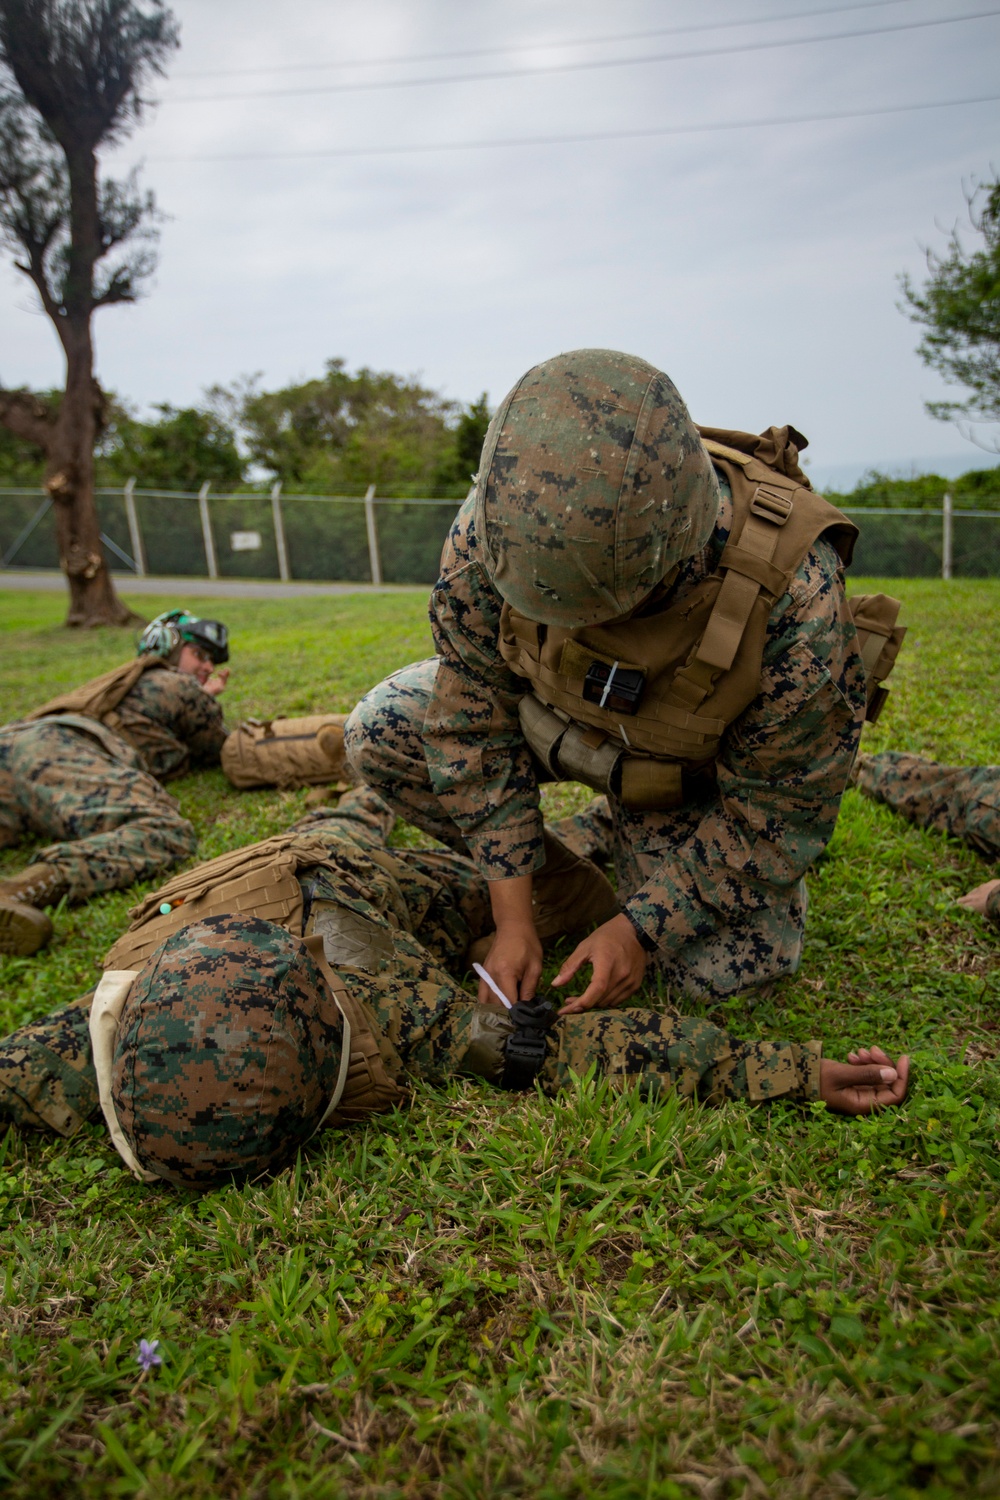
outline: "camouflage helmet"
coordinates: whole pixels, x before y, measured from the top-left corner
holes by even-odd
[[[675,564],[702,548],[715,526],[721,496],[712,464],[677,390],[665,374],[639,358],[611,350],[587,349],[560,355],[529,370],[500,405],[487,431],[475,491],[475,525],[493,584],[507,603],[535,622],[566,627],[591,625],[628,614],[668,575]]]
[[[321,972],[300,939],[267,920],[241,915],[209,917],[172,934],[150,957],[134,982],[121,1014],[112,1065],[111,1097],[123,1133],[140,1166],[179,1186],[205,1188],[232,1177],[255,1177],[280,1168],[317,1129],[337,1083],[343,1048],[343,1019]]]

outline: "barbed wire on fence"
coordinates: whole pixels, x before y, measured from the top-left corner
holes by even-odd
[[[101,534],[111,567],[143,576],[239,578],[432,584],[437,577],[441,548],[461,501],[438,497],[377,497],[372,486],[364,497],[283,493],[280,484],[268,491],[213,495],[208,484],[195,491],[140,490],[131,482],[120,488],[96,491]],[[955,510],[947,493],[938,509],[844,508],[862,530],[851,569],[856,574],[885,577],[1000,577],[1000,511]],[[59,564],[51,499],[37,488],[0,489],[0,567],[11,569],[57,569]]]

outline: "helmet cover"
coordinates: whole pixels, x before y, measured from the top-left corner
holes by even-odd
[[[205,651],[215,665],[220,665],[229,660],[228,629],[222,622],[199,618],[184,609],[176,609],[157,616],[145,627],[138,641],[137,654],[150,654],[169,659],[184,643],[196,645]]]
[[[136,979],[121,1014],[113,1060],[111,1090],[115,1111],[128,1143],[142,1167],[181,1187],[205,1188],[233,1177],[254,1177],[279,1169],[316,1130],[337,1083],[343,1044],[343,1019],[323,976],[301,940],[274,923],[247,915],[209,917],[172,934],[150,957]]]
[[[680,560],[697,552],[709,539],[718,515],[720,492],[714,469],[679,393],[665,374],[639,358],[611,350],[587,349],[564,354],[531,368],[500,405],[488,429],[476,483],[475,526],[493,584],[504,600],[534,622],[573,628],[620,618],[635,609]]]

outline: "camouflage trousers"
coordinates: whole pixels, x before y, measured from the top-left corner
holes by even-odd
[[[387,1064],[393,1072],[438,1084],[455,1075],[485,1076],[476,1048],[484,1009],[462,985],[467,949],[492,925],[486,883],[469,860],[447,851],[385,850],[384,838],[393,820],[383,802],[365,787],[346,795],[338,809],[316,812],[300,823],[328,846],[327,860],[299,875],[310,902],[309,926],[327,904],[345,907],[372,927],[363,965],[329,957],[352,994],[366,1006]],[[548,1056],[537,1081],[547,1094],[591,1068],[623,1088],[637,1081],[648,1094],[671,1089],[709,1101],[818,1097],[820,1045],[771,1040],[741,1041],[707,1021],[638,1006],[559,1018],[548,1036]],[[89,995],[25,1026],[0,1045],[0,1118],[69,1136],[99,1110],[88,1032]]]
[[[469,853],[461,832],[439,802],[430,781],[421,733],[438,665],[435,658],[398,670],[366,695],[345,725],[345,746],[355,774],[378,792],[400,816],[458,852]],[[672,996],[723,998],[797,970],[801,958],[807,903],[806,883],[800,880],[786,894],[775,893],[773,904],[718,923],[709,935],[692,939],[676,950],[658,952],[652,960]],[[669,866],[670,854],[694,838],[703,819],[715,803],[711,792],[680,808],[648,813],[628,811],[615,797],[596,799],[588,809],[553,826],[555,833],[577,853],[613,865],[620,903],[626,902]]]
[[[1000,859],[1000,766],[946,767],[905,752],[887,752],[876,755],[858,755],[852,778],[860,790],[877,801],[883,802],[910,821],[922,827],[959,838],[988,858]]]
[[[0,846],[11,846],[30,836],[49,836],[61,840],[39,851],[34,858],[54,867],[64,878],[74,901],[155,875],[196,852],[196,836],[191,823],[180,816],[177,803],[139,764],[134,752],[121,740],[121,756],[113,755],[103,740],[65,723],[42,721],[0,729]],[[108,742],[118,739],[105,732]]]

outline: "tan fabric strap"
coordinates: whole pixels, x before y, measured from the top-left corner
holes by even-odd
[[[114,1109],[111,1086],[114,1051],[121,1014],[137,974],[137,970],[107,970],[95,991],[90,1010],[89,1025],[93,1062],[97,1078],[101,1109],[113,1143],[124,1163],[138,1180],[148,1183],[157,1182],[157,1175],[141,1167],[128,1144]]]

